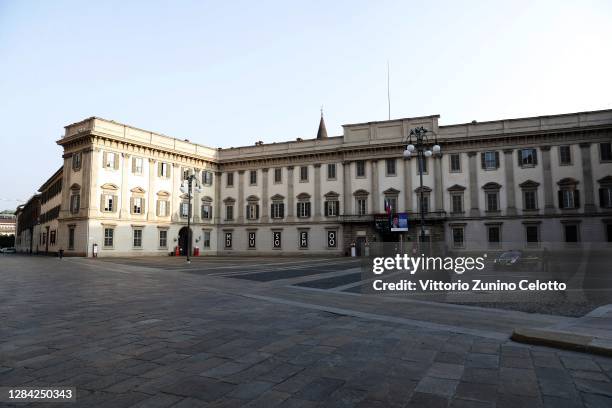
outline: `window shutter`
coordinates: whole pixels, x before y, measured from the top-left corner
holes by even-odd
[[[307,202],[306,205],[306,216],[309,217],[310,217],[310,202]]]
[[[284,218],[284,203],[281,203],[280,206],[280,217],[283,218]]]
[[[300,213],[300,204],[299,201],[296,205],[296,214],[299,218],[301,216]]]
[[[119,159],[120,161],[119,157],[120,157],[117,153],[113,153],[114,155],[115,160],[114,161],[114,168],[116,171],[119,167]]]
[[[499,153],[497,150],[495,153],[495,165],[496,169],[500,167],[500,158]]]
[[[116,212],[118,207],[117,195],[114,195],[112,196],[113,200],[113,207],[112,212]]]
[[[141,214],[144,214],[145,212],[145,198],[141,198]]]
[[[484,169],[486,168],[485,155],[485,153],[483,152],[481,152],[481,168]]]
[[[517,150],[517,163],[520,168],[522,165],[522,150],[518,149],[520,150]]]
[[[324,210],[325,216],[328,216],[329,214],[329,202],[327,201],[325,201],[324,206]]]
[[[136,173],[136,159],[134,156],[132,159],[132,173]]]
[[[100,211],[103,212],[105,207],[105,201],[104,199],[105,197],[103,193],[100,198]]]
[[[246,208],[246,212],[245,213],[246,219],[249,219],[249,205],[247,204],[245,208]]]
[[[605,189],[601,188],[599,188],[599,203],[600,207],[604,208],[607,207],[604,194],[605,193]]]
[[[534,166],[538,164],[538,158],[537,149],[533,149],[533,162]]]
[[[257,204],[256,207],[256,219],[259,219],[259,204]]]
[[[156,204],[156,215],[159,216],[160,216],[160,200],[158,200]]]
[[[130,213],[132,214],[136,213],[134,211],[134,199],[132,196],[130,199]]]
[[[107,158],[107,152],[103,152],[103,160],[102,167],[105,168],[106,168]]]
[[[574,190],[574,202],[575,208],[580,208],[580,194],[579,190]]]
[[[172,167],[173,167],[171,163],[167,163],[167,178],[170,178],[172,175]]]
[[[558,205],[560,209],[563,209],[563,192],[564,191],[560,190],[558,192]]]
[[[159,162],[157,164],[157,173],[158,177],[161,177],[162,173],[162,164],[163,163]]]

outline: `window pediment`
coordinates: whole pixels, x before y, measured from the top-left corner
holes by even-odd
[[[596,181],[602,185],[607,185],[605,186],[612,185],[612,176],[610,175],[608,175]]]
[[[223,202],[227,204],[231,204],[235,203],[236,200],[235,199],[231,197],[228,197],[224,199]]]
[[[496,190],[496,191],[501,189],[502,185],[498,184],[500,183],[492,182],[488,182],[482,186],[482,189],[487,190]]]
[[[170,196],[169,192],[165,191],[162,190],[162,191],[157,192],[157,196],[160,197],[168,197]]]
[[[532,180],[528,180],[524,182],[519,184],[519,187],[523,189],[537,189],[539,186],[541,184]]]
[[[135,187],[130,190],[132,193],[136,193],[143,194],[145,193],[145,190],[143,188],[139,187]]]
[[[433,190],[431,188],[427,186],[423,186],[422,189],[423,193],[429,193]],[[421,191],[421,187],[419,187],[414,190],[416,193],[420,193]]]
[[[79,184],[75,183],[71,185],[70,190],[77,191],[75,190],[80,190],[81,188],[81,186]]]
[[[281,201],[285,199],[285,197],[279,194],[276,194],[270,198],[272,199],[270,200],[275,201]]]
[[[356,190],[353,194],[355,196],[368,196],[369,194],[369,192],[363,189],[358,189],[360,190]]]
[[[201,199],[201,201],[206,202],[211,202],[213,201],[212,197],[208,196],[203,196]]]
[[[396,189],[391,187],[384,191],[383,192],[384,195],[395,196],[399,195],[400,191]]]
[[[448,188],[447,191],[452,192],[462,192],[466,190],[466,187],[458,184],[454,184],[454,185]]]
[[[250,202],[259,201],[259,197],[258,197],[255,195],[251,195],[246,198],[247,203],[248,202]]]
[[[311,198],[311,196],[307,193],[303,192],[296,196],[298,200],[307,200]]]
[[[339,196],[340,195],[336,192],[334,191],[330,191],[323,196],[327,199],[337,199]]]
[[[574,187],[579,183],[576,179],[569,177],[565,178],[564,178],[557,182],[557,184],[561,187]]]
[[[189,195],[185,193],[186,194],[183,194],[179,196],[181,199],[185,199],[185,200],[189,199]]]

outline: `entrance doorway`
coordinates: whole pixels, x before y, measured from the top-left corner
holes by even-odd
[[[190,230],[186,227],[182,227],[179,232],[178,245],[181,257],[182,256],[186,256],[188,252],[188,244],[190,237]]]

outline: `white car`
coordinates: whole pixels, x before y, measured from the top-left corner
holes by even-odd
[[[0,249],[0,252],[3,253],[16,253],[16,249],[13,247],[6,247],[8,248],[4,248]]]

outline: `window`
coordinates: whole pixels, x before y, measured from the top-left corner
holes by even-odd
[[[227,205],[226,206],[226,220],[230,221],[234,219],[233,214],[233,208],[234,208],[233,204],[229,204]]]
[[[229,187],[233,187],[234,183],[234,173],[227,173],[226,176],[226,186]]]
[[[356,177],[365,177],[365,161],[361,160],[357,160],[359,161],[356,161]]]
[[[564,146],[559,146],[559,159],[560,165],[572,165],[571,148],[569,145],[562,145]]]
[[[486,211],[493,212],[499,211],[499,195],[497,191],[487,191],[486,193],[485,191],[486,205]]]
[[[82,157],[82,153],[80,152],[76,152],[78,153],[74,153],[72,157],[72,168],[74,171],[78,171],[81,167]]]
[[[300,231],[299,232],[299,248],[302,249],[307,249],[308,247],[308,231],[302,230]]]
[[[113,247],[114,241],[114,229],[112,228],[105,228],[104,231],[104,247]]]
[[[250,185],[256,185],[257,183],[257,171],[255,170],[251,170],[249,174],[250,174]]]
[[[118,167],[118,158],[116,153],[108,152],[104,152],[103,155],[103,166],[108,169],[117,169]]]
[[[578,225],[576,224],[565,224],[564,227],[564,234],[565,242],[570,243],[574,243],[579,241],[579,236]]]
[[[325,201],[324,205],[325,209],[325,216],[329,217],[338,216],[339,201],[337,200],[327,200],[329,201]]]
[[[182,171],[182,180],[187,180],[189,177],[191,173],[191,169],[185,168],[183,168]]]
[[[488,243],[492,246],[499,246],[499,245],[501,241],[501,226],[497,225],[493,226],[489,226],[487,227],[487,231]]]
[[[420,174],[420,163],[422,163],[423,170],[423,174],[427,174],[428,172],[428,161],[426,157],[422,157],[421,159],[423,160],[419,160],[417,156],[417,160],[415,160],[416,169],[416,173],[419,174]]]
[[[280,231],[273,231],[272,234],[272,245],[273,249],[278,249],[282,248],[282,239],[281,241],[282,236],[282,232]]]
[[[385,202],[388,207],[389,207],[389,211],[392,212],[397,213],[398,211],[398,207],[397,203],[398,199],[396,195],[385,195]]]
[[[203,231],[203,248],[209,249],[211,245],[211,232],[207,230],[208,231]]]
[[[143,159],[139,157],[134,157],[132,160],[132,173],[141,175],[143,172]]]
[[[535,244],[539,243],[540,239],[539,238],[539,225],[525,225],[525,229],[526,241],[529,244]]]
[[[575,191],[567,190],[563,190],[559,193],[561,193],[561,197],[560,208],[565,209],[571,209],[576,208],[575,195]]]
[[[284,203],[281,201],[274,201],[271,205],[271,215],[273,219],[280,219],[284,218]]]
[[[72,214],[76,214],[79,212],[80,206],[80,194],[72,194],[70,200],[70,211]]]
[[[336,248],[337,246],[337,231],[335,230],[328,230],[327,233],[327,244],[328,248]]]
[[[259,217],[259,206],[256,202],[252,202],[246,205],[246,218],[249,220],[257,220]]]
[[[133,197],[132,200],[132,214],[143,214],[144,210],[144,199],[139,197]]]
[[[55,245],[56,241],[56,230],[52,230],[50,233],[50,243],[51,245]]]
[[[104,212],[115,212],[116,210],[116,197],[115,195],[107,194],[103,194],[102,197],[102,204],[101,206]]]
[[[482,169],[489,170],[494,170],[498,168],[500,159],[499,158],[499,152],[495,151],[487,151],[481,153],[481,165]]]
[[[334,163],[329,163],[327,166],[327,179],[330,180],[335,180],[336,178],[336,164]]]
[[[422,198],[420,194],[418,196],[417,205],[419,213],[421,212],[421,208],[422,208],[424,213],[428,213],[429,211],[429,204],[430,198],[429,193],[423,193]]]
[[[452,227],[451,232],[452,230],[452,237],[453,247],[456,248],[463,248],[464,246],[464,228],[462,227]]]
[[[225,248],[228,249],[232,248],[232,232],[226,232],[225,235]]]
[[[254,231],[248,231],[248,248],[251,249],[255,249],[256,247],[256,232]]]
[[[612,208],[612,186],[604,186],[599,189],[599,193],[600,207],[603,208]]]
[[[607,222],[605,225],[606,238],[607,242],[612,242],[612,224],[611,222]]]
[[[182,202],[180,205],[180,216],[185,218],[189,216],[190,204],[187,202]]]
[[[356,200],[356,209],[357,215],[363,216],[362,215],[367,215],[367,198],[365,197],[357,197]]]
[[[136,248],[141,248],[142,246],[142,229],[133,229],[133,247]]]
[[[461,193],[454,193],[452,194],[451,195],[451,207],[452,213],[462,213],[464,212],[463,207],[463,194]]]
[[[166,230],[160,229],[159,232],[159,247],[162,248],[167,248],[167,241],[168,231]]]
[[[310,217],[310,211],[311,207],[310,205],[310,201],[299,201],[297,204],[297,216],[300,218],[306,218]]]
[[[534,190],[524,190],[523,193],[524,206],[524,210],[537,210],[537,192]]]
[[[282,183],[282,168],[275,168],[274,171],[274,183]]]
[[[204,219],[211,219],[212,217],[212,205],[209,203],[203,203],[201,207],[201,218]]]
[[[450,154],[449,158],[450,162],[450,172],[461,172],[461,165],[460,156],[459,152],[454,154]]]
[[[306,166],[301,166],[300,169],[300,182],[307,182],[308,180],[308,167]]]
[[[69,227],[68,244],[68,248],[69,250],[73,250],[74,249],[75,237],[75,227]]]
[[[165,162],[160,162],[158,165],[158,175],[159,177],[168,178],[170,177],[170,164]]]
[[[521,167],[533,167],[537,165],[537,153],[536,149],[532,148],[522,149],[518,150],[518,165]]]
[[[211,186],[213,183],[213,173],[210,171],[203,171],[202,176],[202,182],[204,185]]]
[[[576,189],[578,183],[575,179],[569,178],[565,178],[556,183],[559,185],[558,198],[558,204],[560,209],[575,209],[580,208],[580,199],[579,190]]]
[[[612,143],[610,142],[599,143],[600,149],[600,160],[603,161],[612,161]]]
[[[395,176],[396,174],[396,159],[386,159],[386,175],[389,176]]]
[[[168,212],[169,206],[169,202],[165,200],[158,200],[157,207],[157,215],[160,217],[165,217],[169,215],[169,210]]]

